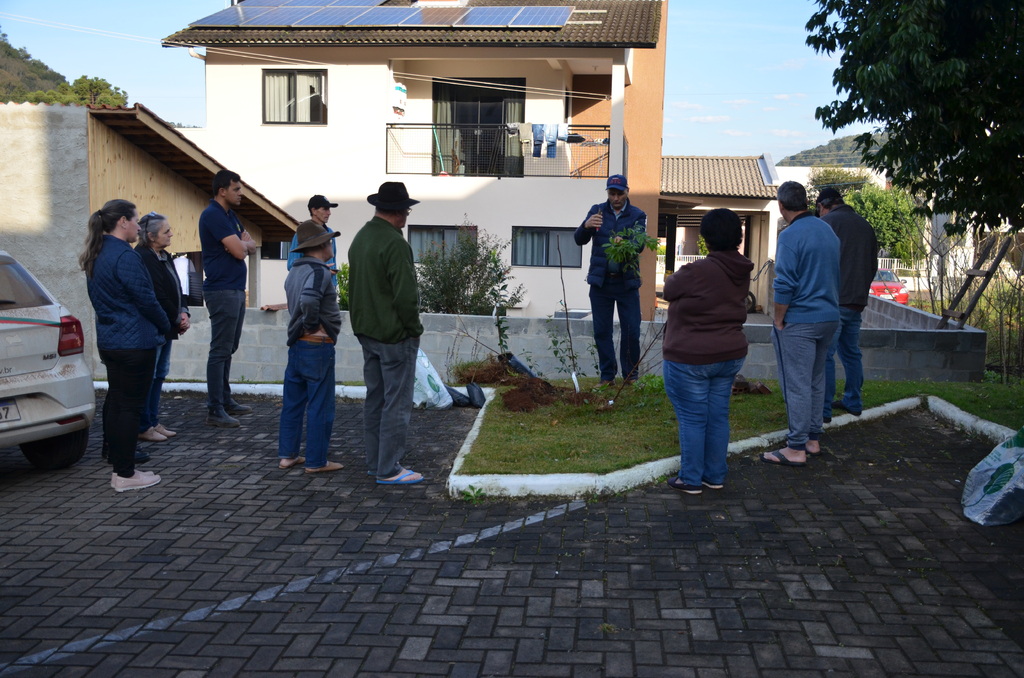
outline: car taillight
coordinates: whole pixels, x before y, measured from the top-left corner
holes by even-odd
[[[58,354],[61,356],[73,355],[82,353],[84,349],[84,335],[80,321],[73,316],[61,316],[60,335],[58,346]]]

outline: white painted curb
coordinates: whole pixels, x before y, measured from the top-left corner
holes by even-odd
[[[986,437],[995,444],[999,444],[1014,436],[1016,432],[1012,429],[980,418],[972,414],[963,411],[944,400],[935,396],[927,396],[926,401],[928,409],[936,415],[957,427],[968,432]]]
[[[458,498],[465,491],[479,490],[488,496],[503,497],[541,496],[546,497],[579,497],[589,495],[614,493],[653,483],[668,475],[678,472],[680,459],[676,456],[644,463],[632,468],[605,474],[565,474],[531,475],[498,474],[488,475],[461,475],[459,471],[477,436],[487,405],[485,405],[457,457],[448,481],[448,492],[451,497]],[[999,443],[1015,435],[1013,430],[971,415],[936,397],[930,396],[906,398],[863,411],[859,417],[846,413],[835,417],[824,428],[830,430],[854,423],[873,420],[925,406],[939,417],[969,432],[984,435]],[[776,431],[730,443],[727,453],[731,455],[770,448],[785,441],[787,431]]]
[[[663,477],[679,472],[679,456],[647,462],[634,467],[605,474],[510,474],[464,475],[459,472],[479,433],[485,413],[496,394],[494,388],[484,388],[486,400],[457,455],[447,482],[449,496],[459,499],[464,491],[479,491],[491,497],[579,497],[598,494],[612,494],[659,481]],[[824,428],[829,430],[853,423],[873,420],[924,406],[938,417],[967,432],[983,436],[997,445],[1014,436],[1014,430],[970,414],[935,396],[906,398],[863,411],[859,417],[848,413],[834,417]],[[780,430],[729,443],[728,454],[732,455],[770,448],[785,441],[787,432]],[[275,384],[231,384],[232,393],[282,397],[283,386]],[[164,391],[206,392],[206,383],[165,382]],[[336,386],[336,397],[365,400],[365,386]],[[106,390],[108,383],[96,381],[93,388]],[[453,387],[464,393],[465,388]]]

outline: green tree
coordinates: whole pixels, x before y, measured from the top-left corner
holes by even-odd
[[[418,273],[421,309],[426,312],[458,314],[489,315],[496,309],[503,315],[505,309],[521,302],[524,293],[522,285],[510,290],[511,268],[502,261],[501,254],[510,244],[467,223],[460,227],[455,243],[446,245],[442,243],[433,245],[420,254]]]
[[[60,84],[56,89],[44,92],[38,91],[30,93],[26,96],[25,101],[37,103],[78,104],[122,106],[127,104],[127,93],[116,87],[111,86],[106,80],[99,78],[90,78],[84,75],[69,85],[65,83]]]
[[[879,143],[869,134],[858,135],[857,142],[867,166],[891,173],[893,184],[931,199],[924,211],[956,215],[946,229],[952,233],[995,228],[1007,221],[1015,232],[1024,226],[1024,203],[1020,195],[1020,177],[1024,175],[1024,77],[1022,0],[816,0],[818,9],[807,23],[807,43],[819,52],[841,55],[832,79],[840,99],[816,109],[816,118],[834,132],[856,122],[873,124],[888,137]]]
[[[844,201],[873,226],[880,247],[909,266],[922,255],[921,235],[924,231],[925,224],[912,197],[902,189],[884,189],[872,184],[867,184],[862,189],[845,196]]]
[[[828,165],[813,168],[810,173],[807,188],[808,205],[814,206],[818,195],[823,188],[832,187],[845,197],[849,192],[858,190],[870,181],[870,173],[865,170],[856,170],[848,169],[834,165]]]

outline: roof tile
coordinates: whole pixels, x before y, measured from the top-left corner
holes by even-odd
[[[163,39],[165,45],[238,46],[274,45],[278,46],[317,45],[340,46],[454,46],[609,47],[654,48],[658,40],[662,0],[469,0],[466,7],[497,6],[572,6],[579,10],[607,10],[597,14],[573,14],[566,25],[560,29],[540,28],[525,29],[465,28],[395,28],[339,27],[325,28],[209,27],[188,27]],[[379,6],[387,7],[411,6],[410,0],[387,0]]]
[[[777,186],[766,185],[759,164],[761,157],[751,156],[745,157],[663,156],[662,161],[662,194],[718,197],[774,199],[777,194]]]

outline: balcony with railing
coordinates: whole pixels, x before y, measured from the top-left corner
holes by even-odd
[[[418,174],[439,176],[604,178],[608,174],[610,130],[609,126],[565,125],[544,127],[551,128],[539,134],[523,124],[477,125],[395,123],[386,126],[386,170],[388,174]]]

